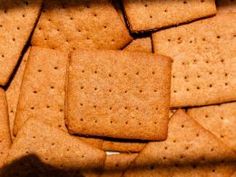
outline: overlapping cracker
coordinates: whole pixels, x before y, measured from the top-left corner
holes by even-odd
[[[73,134],[78,134],[118,138],[150,140],[162,140],[166,138],[167,134],[170,89],[170,79],[171,61],[169,58],[157,55],[140,52],[106,51],[90,50],[79,50],[72,54],[69,65],[68,76],[67,101],[66,99],[67,109],[66,119],[69,131]]]
[[[13,133],[14,122],[16,110],[20,92],[20,88],[23,78],[25,68],[28,57],[29,55],[30,49],[29,47],[26,53],[25,53],[23,58],[17,71],[14,77],[6,91],[6,94],[8,106],[9,122],[10,129],[11,135],[12,140],[14,138]]]
[[[133,168],[129,169],[129,171],[124,174],[123,177],[144,177],[148,176],[159,177],[206,177],[231,177],[231,176],[235,169],[235,164],[233,163],[215,163],[211,164],[197,165],[169,166],[160,166],[156,168],[148,167]]]
[[[164,0],[166,1],[160,0],[123,0],[123,3],[126,16],[131,32],[140,32],[159,29],[165,27],[176,25],[187,22],[204,17],[212,15],[216,13],[216,8],[214,0],[175,0],[176,1],[170,0]]]
[[[229,103],[218,105],[212,106],[208,106],[196,108],[188,109],[188,114],[193,118],[202,126],[206,129],[208,130],[230,147],[236,151],[236,129],[235,131],[236,123],[236,104],[234,101],[233,103]]]
[[[215,163],[223,161],[228,161],[235,160],[236,154],[231,149],[226,146],[212,134],[202,127],[190,117],[185,113],[181,110],[178,110],[172,117],[170,120],[169,127],[168,137],[166,141],[158,142],[151,142],[145,146],[127,172],[127,176],[135,176],[135,174],[139,174],[141,172],[149,177],[153,174],[157,174],[160,172],[170,174],[164,170],[168,165],[174,165],[179,166],[193,164],[207,164],[212,162]]]
[[[84,171],[88,171],[93,169],[102,168],[105,160],[105,153],[102,151],[87,144],[75,137],[71,136],[65,132],[58,129],[58,128],[47,125],[36,119],[29,119],[24,125],[19,132],[10,150],[6,161],[8,166],[5,172],[8,176],[22,176],[22,174],[29,174],[31,169],[26,168],[29,166],[34,167],[35,163],[37,163],[36,158],[40,163],[37,168],[43,168],[49,165],[56,169],[64,170],[70,172],[69,170],[79,172]],[[14,161],[20,161],[25,160],[23,164],[14,163]]]
[[[129,51],[134,51],[147,52],[151,53],[152,51],[152,45],[151,38],[149,37],[144,37],[146,38],[141,38],[135,39],[127,46],[122,50]]]
[[[126,27],[118,13],[109,0],[102,0],[98,1],[90,0],[82,0],[78,1],[74,0],[45,0],[44,5],[43,12],[40,18],[32,38],[32,45],[47,47],[64,51],[73,50],[80,48],[115,49],[119,49],[123,47],[127,44],[132,40]]]
[[[66,68],[68,63],[68,59],[67,55],[61,52],[51,49],[36,47],[32,47],[30,52],[23,79],[18,103],[14,126],[14,134],[16,135],[19,129],[24,125],[25,121],[31,118],[39,119],[39,120],[52,126],[57,127],[67,132],[65,125],[64,116],[64,106],[65,94],[66,72]],[[101,148],[102,144],[102,140],[98,139],[88,138],[90,139],[79,137],[82,140]]]
[[[4,90],[0,88],[0,166],[1,168],[4,164],[5,159],[7,155],[11,144],[11,140],[9,126],[8,116],[7,107],[7,103],[5,94]]]
[[[226,14],[221,14],[214,17],[174,28],[164,30],[153,34],[154,52],[169,56],[173,58],[172,73],[171,104],[172,107],[196,106],[214,104],[236,100],[236,52],[235,48],[236,44],[236,13],[230,13]]]
[[[148,142],[137,142],[133,141],[129,140],[131,141],[113,140],[104,140],[103,142],[102,149],[107,151],[111,151],[126,152],[140,152],[144,147],[147,143]]]
[[[28,0],[24,1],[20,0],[0,0],[0,58],[0,85],[4,86],[7,84],[14,69],[20,57],[21,57],[21,53],[33,29],[39,14],[41,6],[42,0]]]
[[[137,156],[137,154],[118,154],[114,155],[107,155],[105,163],[104,170],[101,176],[99,177],[121,177],[123,172],[125,171],[132,162]]]
[[[66,69],[68,61],[67,55],[61,52],[55,50],[43,48],[36,47],[32,47],[30,52],[23,79],[19,98],[15,120],[14,129],[14,134],[16,135],[19,129],[24,125],[25,121],[31,118],[36,118],[42,121],[47,123],[52,126],[62,128],[60,129],[66,130],[64,122],[64,109],[65,87]]]

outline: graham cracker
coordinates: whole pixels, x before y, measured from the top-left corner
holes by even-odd
[[[116,140],[117,141],[113,140],[103,140],[102,149],[106,151],[110,151],[127,152],[139,152],[144,148],[147,143],[148,142],[142,142],[128,141],[124,141],[118,140],[120,141]]]
[[[133,51],[137,52],[135,51],[145,52],[152,53],[152,44],[151,39],[150,37],[147,37],[143,38],[139,38],[135,39],[127,46],[122,50],[129,51]]]
[[[12,176],[16,176],[16,174],[23,174],[28,171],[23,171],[18,169],[24,169],[28,164],[33,165],[34,161],[32,160],[24,163],[19,166],[14,165],[14,161],[32,156],[36,156],[43,164],[49,165],[57,169],[70,170],[70,169],[75,170],[79,172],[84,171],[95,169],[102,168],[105,160],[105,153],[102,151],[87,144],[75,137],[71,136],[55,127],[52,127],[48,125],[43,123],[39,120],[35,119],[29,119],[24,125],[19,132],[10,150],[6,161],[8,165],[12,164],[13,168],[9,171],[5,172],[11,174]]]
[[[236,152],[236,133],[235,129],[236,125],[236,102],[232,102],[234,103],[229,103],[218,105],[201,107],[197,108],[188,109],[188,115],[195,119],[198,123],[206,129],[208,130],[230,147]]]
[[[236,160],[236,153],[231,150],[228,146],[226,146],[220,141],[212,134],[202,127],[190,117],[182,110],[178,110],[171,118],[169,124],[169,129],[168,136],[167,140],[160,142],[152,142],[148,143],[145,147],[139,154],[130,168],[138,168],[142,169],[142,167],[147,168],[151,175],[155,169],[159,171],[160,166],[173,165],[203,164],[206,164],[211,162],[218,163],[216,162]],[[132,170],[130,172],[132,175]],[[147,174],[146,174],[148,176],[152,176]]]
[[[164,0],[166,1],[160,0],[122,0],[127,21],[131,31],[134,33],[146,31],[151,31],[166,27],[188,22],[204,17],[209,16],[216,14],[216,8],[214,0],[203,0],[199,1],[193,0]]]
[[[191,166],[192,165],[180,167],[173,167],[169,169],[165,169],[165,170],[169,170],[172,175],[172,177],[230,177],[236,168],[235,166],[236,164],[234,163],[218,163],[214,164],[199,165],[195,165]]]
[[[129,141],[115,140],[110,140],[104,139],[103,142],[102,149],[106,151],[110,151],[127,152],[139,152],[144,148],[147,143],[146,141],[135,141],[127,140]],[[176,111],[175,109],[169,111],[169,117],[170,119],[172,115],[173,116]]]
[[[146,142],[134,142],[130,141],[112,140],[104,140],[103,143],[103,147],[102,145],[103,150],[111,151],[128,152],[140,152],[143,148],[145,146]],[[138,51],[143,52],[147,52],[151,53],[152,51],[151,37],[146,37],[145,38],[141,38],[135,39],[126,47],[122,50],[127,51],[134,51],[134,52]]]
[[[20,92],[20,88],[23,78],[25,68],[28,57],[29,56],[30,48],[28,48],[25,54],[14,77],[6,91],[6,94],[8,106],[9,124],[10,128],[11,138],[14,139],[13,131],[15,115]]]
[[[214,17],[174,28],[164,30],[153,34],[154,52],[169,56],[173,58],[172,70],[171,107],[201,106],[202,105],[216,104],[236,100],[236,51],[234,46],[236,46],[236,13],[230,13],[226,14],[221,14]]]
[[[112,4],[110,0],[102,0],[98,1],[90,0],[82,0],[78,1],[72,0],[46,0],[44,4],[43,12],[40,18],[37,26],[34,33],[31,41],[32,45],[51,48],[66,51],[70,50],[71,51],[80,48],[113,49],[119,49],[123,47],[131,41],[132,39],[128,31],[119,14],[116,10]]]
[[[106,50],[79,50],[71,54],[68,71],[67,96],[66,102],[67,106],[66,121],[70,133],[75,134],[110,137],[115,138],[131,139],[150,140],[162,140],[166,138],[167,134],[168,119],[170,90],[170,81],[171,59],[166,57],[142,52],[130,52]]]
[[[36,47],[32,47],[29,55],[25,70],[21,88],[14,125],[14,134],[16,135],[19,129],[24,125],[25,121],[31,118],[39,119],[39,120],[52,126],[57,127],[67,132],[67,128],[65,127],[64,114],[64,109],[66,74],[66,70],[68,62],[68,58],[66,54],[62,53],[62,52],[51,49]],[[93,138],[88,138],[78,137],[78,138],[99,148],[101,148],[102,144],[102,140]]]
[[[107,154],[106,159],[103,173],[102,174],[100,177],[121,177],[123,172],[125,171],[132,162],[137,156],[137,154],[128,154],[122,153],[124,154],[108,155]]]
[[[68,61],[67,55],[61,52],[55,50],[44,48],[32,47],[29,55],[25,70],[21,88],[20,93],[17,109],[14,125],[14,135],[16,135],[19,129],[24,125],[25,121],[31,118],[36,118],[52,126],[56,126],[66,131],[64,120],[64,108],[65,88],[66,68]]]
[[[19,0],[0,0],[0,35],[1,33],[0,40],[0,68],[5,68],[0,70],[0,85],[5,86],[8,82],[13,71],[21,55],[23,49],[33,29],[39,14],[42,2],[42,0],[29,0],[25,1]]]
[[[4,164],[4,161],[7,155],[9,148],[10,150],[11,140],[9,126],[8,116],[7,109],[7,105],[6,98],[4,90],[0,88],[0,166],[1,168]]]
[[[159,166],[155,168],[151,167],[137,168],[128,169],[130,170],[124,174],[123,177],[144,177],[148,176],[163,177],[210,177],[231,177],[231,176],[235,169],[235,163],[214,163],[210,164],[198,165],[193,165],[173,166]]]
[[[234,0],[216,0],[217,8],[217,13],[225,13],[232,12],[236,12],[236,1]]]

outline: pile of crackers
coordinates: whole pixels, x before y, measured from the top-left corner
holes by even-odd
[[[0,0],[0,171],[0,177],[59,177],[191,177],[236,177],[236,0],[228,0],[109,0]]]

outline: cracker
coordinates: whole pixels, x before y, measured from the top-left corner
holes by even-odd
[[[0,0],[0,32],[1,36],[0,43],[0,68],[5,68],[0,70],[0,85],[4,86],[7,84],[14,69],[21,55],[21,53],[33,29],[35,23],[38,17],[40,11],[42,0],[29,0],[25,1],[19,0]]]
[[[31,118],[36,118],[52,126],[56,126],[66,131],[64,120],[64,110],[65,86],[66,68],[68,61],[67,55],[61,52],[55,50],[43,48],[36,47],[32,47],[30,52],[23,79],[19,98],[15,120],[14,125],[14,134],[16,135],[19,129],[24,125],[25,121]]]
[[[102,149],[103,144],[103,140],[102,139],[87,137],[77,137],[84,142],[97,148]]]
[[[14,125],[14,134],[16,135],[19,129],[24,125],[25,121],[31,118],[35,118],[52,126],[57,127],[67,132],[67,128],[65,127],[64,114],[65,85],[66,73],[66,69],[68,62],[67,55],[61,52],[51,49],[42,48],[38,47],[32,47],[30,52],[25,71],[20,92],[16,115]],[[77,137],[82,140],[95,146],[101,148],[102,144],[102,140],[93,138],[89,138]]]
[[[173,166],[160,166],[156,168],[145,167],[143,168],[137,168],[129,169],[129,172],[125,173],[123,177],[144,177],[148,176],[163,177],[210,177],[230,177],[234,171],[235,169],[235,163],[213,163],[211,164],[197,165],[193,165]]]
[[[34,161],[25,162],[19,166],[13,164],[12,162],[32,156],[32,155],[36,157],[44,164],[49,165],[55,168],[59,169],[68,170],[70,169],[79,171],[79,172],[83,170],[87,171],[88,170],[102,168],[105,160],[105,153],[99,149],[95,148],[64,132],[55,127],[52,127],[48,125],[43,123],[39,120],[35,119],[29,119],[21,129],[18,134],[10,150],[6,161],[8,165],[12,164],[12,168],[6,172],[12,174],[8,176],[18,176],[15,174],[23,174],[26,172],[18,169],[23,169],[29,164],[34,166]]]
[[[119,154],[115,155],[108,155],[106,158],[104,169],[104,171],[100,177],[121,177],[123,172],[125,171],[132,162],[137,156],[137,154]]]
[[[139,152],[144,148],[147,143],[146,141],[135,141],[127,140],[129,141],[115,140],[110,140],[104,139],[103,142],[102,149],[107,151],[111,151],[126,152]],[[173,110],[175,109],[169,111],[169,117],[173,116],[176,111],[177,110]]]
[[[135,160],[131,168],[140,168],[144,167],[152,170],[155,171],[155,169],[160,170],[158,166],[171,165],[182,165],[198,163],[199,164],[205,164],[211,162],[221,162],[222,160],[227,161],[232,161],[236,159],[236,154],[231,149],[226,146],[213,135],[202,127],[184,112],[182,110],[178,110],[171,118],[169,124],[169,128],[168,137],[166,141],[158,142],[152,142],[148,143]],[[150,174],[146,176],[151,176]]]
[[[4,161],[6,157],[11,144],[11,140],[9,126],[8,118],[7,107],[6,97],[3,89],[0,88],[0,167],[2,167],[4,163]]]
[[[232,102],[234,103],[230,103],[212,106],[208,106],[196,108],[188,109],[188,114],[193,118],[202,126],[206,129],[208,130],[230,147],[236,151],[236,133],[235,129],[236,125],[236,102]]]
[[[172,177],[211,177],[217,177],[215,176],[224,177],[230,177],[233,172],[235,169],[235,163],[215,163],[217,164],[212,163],[214,164],[198,165],[188,166],[178,167],[174,167],[170,169],[170,174],[171,173],[172,173]],[[169,170],[169,169],[165,169],[168,170]]]
[[[163,0],[123,0],[124,9],[129,26],[131,31],[135,33],[140,32],[160,29],[161,28],[176,25],[187,22],[204,17],[212,15],[216,13],[216,8],[214,0],[203,0],[199,1],[193,0],[178,0],[174,1],[170,0],[163,1]]]
[[[151,53],[152,51],[152,47],[151,38],[149,37],[144,37],[146,38],[141,38],[135,39],[126,47],[123,49],[126,51],[135,51],[146,52]]]
[[[102,0],[98,1],[90,0],[82,0],[78,1],[72,0],[46,0],[44,5],[43,12],[40,18],[32,38],[32,45],[47,47],[64,51],[73,50],[80,48],[115,49],[119,49],[123,47],[132,40],[131,36],[129,34],[128,30],[120,17],[118,13],[109,0]]]
[[[87,50],[81,50],[73,53],[71,57],[68,71],[67,106],[66,122],[70,133],[97,136],[102,136],[116,138],[150,140],[162,140],[166,138],[168,122],[170,77],[171,63],[171,59],[163,56],[139,52],[109,51]]]
[[[216,0],[217,8],[217,13],[225,13],[232,12],[236,12],[236,1],[232,0]]]
[[[223,14],[207,19],[174,28],[164,30],[153,34],[154,51],[158,53],[169,56],[173,58],[172,71],[171,106],[174,107],[197,106],[221,103],[236,100],[236,54],[235,45],[236,47],[236,13],[231,13],[227,14]]]
[[[20,88],[24,73],[25,67],[28,57],[30,50],[30,48],[28,48],[28,49],[24,55],[24,56],[14,77],[6,91],[6,95],[8,104],[8,108],[9,122],[11,136],[12,140],[14,138],[13,133],[13,129],[15,116],[18,100],[20,92]]]
[[[145,146],[146,142],[134,142],[130,141],[112,140],[104,140],[103,143],[103,149],[106,150],[111,151],[130,152],[140,152],[143,148]],[[141,38],[135,39],[126,47],[122,50],[129,51],[134,51],[147,52],[151,53],[152,51],[151,37],[145,37],[145,38]]]
[[[111,151],[128,152],[140,152],[144,147],[147,143],[148,142],[138,142],[132,141],[128,140],[130,141],[114,140],[104,140],[103,142],[102,149],[107,151]]]

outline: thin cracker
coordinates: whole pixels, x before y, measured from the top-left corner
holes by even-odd
[[[236,47],[236,13],[230,13],[226,14],[221,14],[214,17],[174,28],[164,30],[153,34],[154,52],[169,56],[173,58],[172,71],[171,106],[174,107],[197,106],[221,103],[236,100],[236,54],[235,45]]]
[[[78,1],[74,0],[46,0],[44,4],[43,12],[40,18],[32,38],[32,45],[44,47],[47,47],[64,51],[73,50],[80,48],[115,49],[119,49],[123,47],[132,40],[126,27],[118,13],[109,0],[102,0],[98,1],[88,0],[82,0]]]
[[[42,0],[29,0],[25,1],[19,0],[0,0],[0,40],[0,68],[5,68],[0,70],[0,85],[4,86],[7,84],[14,69],[18,61],[21,56],[21,53],[33,29],[39,14],[42,2]]]
[[[74,134],[80,134],[96,136],[103,136],[117,138],[152,140],[165,139],[167,135],[167,130],[169,105],[169,98],[171,59],[161,56],[152,54],[137,52],[110,51],[86,50],[80,50],[71,55],[68,73],[68,84],[66,104],[67,104],[67,115],[66,120],[69,131]],[[128,131],[123,131],[125,126]]]
[[[205,0],[201,1],[191,0],[164,0],[166,1],[160,0],[123,0],[124,9],[129,26],[132,32],[140,32],[152,30],[156,30],[161,28],[181,24],[179,23],[184,23],[215,14],[216,10],[215,1],[213,0]]]
[[[206,129],[208,130],[230,147],[236,152],[236,133],[235,129],[236,125],[236,104],[234,101],[233,103],[229,103],[218,105],[195,108],[188,109],[188,114],[193,118],[202,126]]]
[[[12,140],[14,138],[13,131],[15,115],[20,92],[20,88],[23,78],[25,68],[28,57],[29,56],[30,48],[28,48],[28,49],[24,55],[24,56],[14,77],[6,91],[6,94],[8,105],[9,123],[11,135]]]

